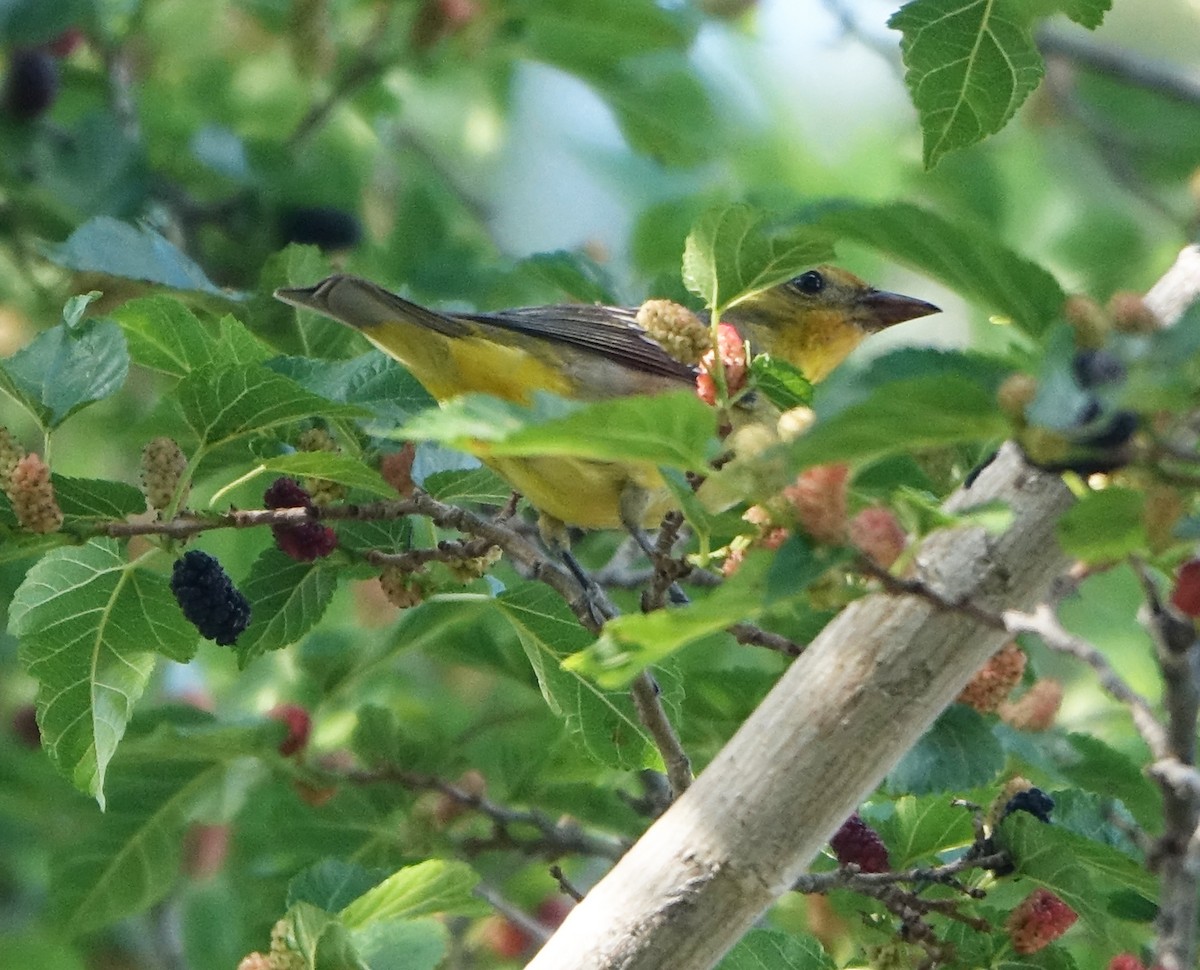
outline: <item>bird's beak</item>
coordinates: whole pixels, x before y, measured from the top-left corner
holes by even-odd
[[[870,331],[881,330],[902,322],[941,312],[939,307],[925,301],[895,293],[871,289],[860,301],[865,327]]]

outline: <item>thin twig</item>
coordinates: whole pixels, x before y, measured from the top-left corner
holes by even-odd
[[[1100,650],[1089,642],[1065,629],[1058,618],[1048,606],[1042,604],[1031,613],[1005,611],[1003,618],[1011,633],[1036,633],[1051,650],[1074,657],[1091,667],[1097,675],[1101,686],[1111,697],[1129,708],[1134,725],[1156,759],[1170,756],[1166,730],[1147,700],[1131,688],[1112,666]]]
[[[531,916],[515,904],[508,900],[497,890],[481,882],[473,890],[474,895],[485,901],[502,916],[521,930],[530,938],[531,943],[540,947],[552,935],[553,930]]]
[[[415,791],[437,791],[466,808],[479,812],[492,822],[499,838],[484,847],[503,846],[537,854],[552,859],[567,855],[581,855],[615,860],[620,858],[630,845],[622,839],[588,831],[572,820],[554,820],[536,809],[517,809],[501,805],[480,794],[436,776],[385,768],[366,772],[352,772],[346,777],[357,784],[394,783]],[[536,838],[519,838],[510,831],[514,827],[531,828],[539,834]],[[484,844],[476,841],[476,848]]]
[[[690,786],[693,779],[690,761],[666,713],[658,686],[646,671],[642,671],[631,684],[631,692],[639,719],[650,733],[663,759],[667,775],[674,797],[678,797]]]
[[[578,903],[584,898],[584,894],[576,888],[566,876],[561,866],[556,864],[549,867],[549,873],[555,880],[561,892]]]

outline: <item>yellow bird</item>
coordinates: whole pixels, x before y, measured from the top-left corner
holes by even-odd
[[[369,281],[349,275],[333,275],[312,287],[276,290],[277,299],[316,311],[361,331],[376,346],[403,364],[439,402],[466,393],[485,393],[526,404],[538,390],[586,401],[695,387],[697,369],[672,357],[637,324],[637,309],[581,304],[532,307],[485,313],[438,312],[411,302]],[[868,335],[897,323],[938,312],[938,308],[925,301],[876,289],[840,267],[818,266],[786,282],[745,298],[724,312],[722,321],[733,325],[755,353],[766,352],[799,368],[811,382],[823,379]],[[644,527],[655,525],[674,504],[657,468],[650,462],[605,462],[558,456],[508,458],[491,456],[483,459],[546,516],[560,523],[587,528]],[[553,523],[544,523],[544,534],[554,535]]]

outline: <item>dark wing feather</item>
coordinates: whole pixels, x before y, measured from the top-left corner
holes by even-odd
[[[526,335],[555,341],[588,351],[649,374],[668,377],[690,382],[695,379],[696,369],[672,357],[659,345],[647,336],[636,322],[637,311],[633,309],[583,304],[520,308],[480,314],[454,314],[464,319]]]

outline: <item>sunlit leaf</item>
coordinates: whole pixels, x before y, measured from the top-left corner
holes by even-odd
[[[190,658],[199,639],[195,628],[185,620],[168,587],[166,577],[128,562],[114,542],[98,539],[86,545],[55,550],[43,557],[30,571],[14,597],[9,616],[9,630],[21,640],[21,656],[28,672],[39,682],[38,717],[44,746],[57,766],[81,790],[96,797],[103,807],[105,772],[153,670],[157,653],[182,662]]]
[[[1017,0],[912,0],[893,15],[888,25],[903,33],[901,48],[906,68],[905,80],[922,120],[925,166],[932,167],[949,151],[971,145],[1000,130],[1041,80],[1044,66],[1033,40],[1029,7]]]

